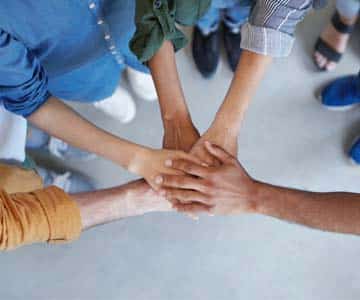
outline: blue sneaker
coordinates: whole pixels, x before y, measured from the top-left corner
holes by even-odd
[[[351,160],[352,163],[356,165],[360,165],[360,137],[358,137],[353,144],[349,151],[349,156]]]
[[[360,75],[353,75],[351,76],[347,76],[337,79],[325,87],[322,91],[320,96],[322,104],[327,108],[333,110],[347,110],[352,108],[360,103]]]
[[[45,153],[49,153],[56,157],[66,161],[71,160],[89,161],[90,160],[96,158],[95,154],[80,150],[80,149],[73,147],[59,139],[50,136],[43,131],[33,126],[29,126],[29,131],[26,144],[26,149],[39,149],[45,152]]]

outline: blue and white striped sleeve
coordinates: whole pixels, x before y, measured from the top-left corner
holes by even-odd
[[[305,15],[312,6],[314,0],[257,0],[253,9],[248,23],[242,26],[242,35],[241,48],[257,53],[274,57],[284,57],[290,55],[294,40],[294,32],[297,24],[303,19]]]

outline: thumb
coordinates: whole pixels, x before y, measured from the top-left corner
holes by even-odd
[[[208,152],[213,156],[218,159],[221,163],[224,163],[229,162],[230,159],[233,159],[233,156],[227,152],[222,148],[209,142],[210,141],[206,141],[205,143],[205,147]]]

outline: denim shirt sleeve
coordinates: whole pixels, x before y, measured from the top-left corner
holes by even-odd
[[[47,87],[47,78],[44,70],[35,56],[19,41],[6,32],[0,29],[0,100],[6,109],[16,114],[26,117],[30,115],[42,105],[50,96]]]
[[[189,1],[163,0],[136,0],[136,15],[135,19],[136,27],[136,31],[130,45],[131,49],[141,62],[146,62],[151,59],[153,55],[157,52],[165,40],[169,40],[173,43],[175,51],[179,50],[185,46],[187,42],[185,35],[178,29],[176,24],[187,25],[193,25],[206,12],[210,5],[211,0],[193,0]]]
[[[274,57],[284,57],[290,55],[294,40],[294,32],[298,23],[303,19],[305,15],[312,6],[314,0],[290,0],[286,1],[280,0],[258,0],[253,8],[252,13],[249,19],[249,22],[242,27],[242,35],[241,48],[257,53]]]

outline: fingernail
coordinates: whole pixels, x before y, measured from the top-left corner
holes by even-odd
[[[205,163],[201,163],[202,166],[205,167],[209,167],[209,165]]]
[[[165,166],[170,167],[172,166],[172,160],[171,159],[167,159],[165,162]]]
[[[159,185],[163,182],[163,180],[162,176],[157,176],[155,179],[155,183]]]
[[[166,192],[165,190],[160,190],[159,193],[161,196],[165,196]]]
[[[211,146],[211,143],[209,141],[205,141],[205,143],[207,146]]]

